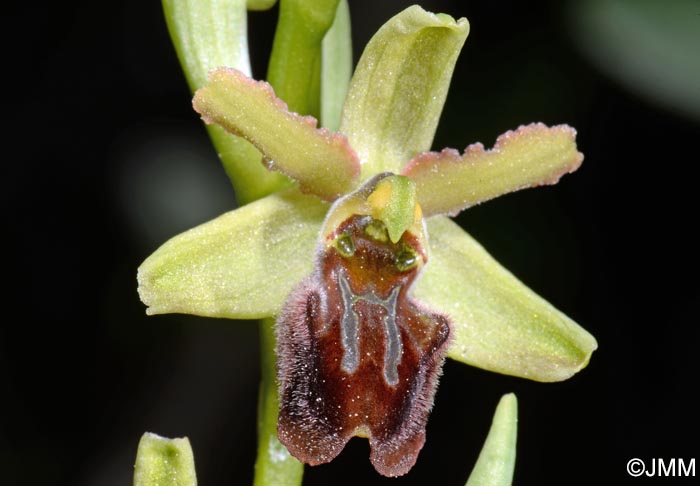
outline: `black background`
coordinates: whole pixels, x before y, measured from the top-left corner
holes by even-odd
[[[194,447],[200,485],[251,484],[255,451],[255,419],[258,373],[256,324],[182,316],[147,317],[136,293],[135,269],[164,239],[233,207],[235,199],[195,112],[166,30],[159,2],[31,2],[9,7],[3,36],[5,187],[2,192],[5,227],[4,313],[0,335],[0,484],[129,485],[137,443],[144,430],[168,436],[189,436]],[[304,484],[464,484],[484,439],[498,398],[505,392],[516,391],[520,406],[516,485],[660,484],[691,483],[691,479],[629,478],[624,467],[630,458],[698,458],[698,343],[697,182],[699,127],[697,121],[647,101],[599,72],[574,46],[561,2],[462,2],[424,1],[425,8],[468,17],[473,28],[460,58],[434,147],[452,146],[460,149],[477,140],[490,147],[498,134],[526,122],[567,123],[577,128],[579,148],[587,156],[581,169],[556,186],[509,195],[463,213],[457,220],[512,272],[595,335],[600,345],[588,368],[566,383],[540,384],[494,374],[448,361],[428,428],[428,441],[412,473],[396,481],[379,477],[369,465],[367,441],[354,440],[332,464],[307,469]],[[373,31],[410,2],[352,1],[356,57]],[[255,77],[263,78],[276,10],[250,15]]]

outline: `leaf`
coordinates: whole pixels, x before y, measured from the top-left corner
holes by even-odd
[[[364,51],[353,76],[344,108],[340,131],[347,135],[352,146],[357,152],[363,165],[363,179],[384,171],[399,173],[404,164],[417,154],[430,149],[436,128],[447,93],[455,62],[469,31],[469,24],[465,18],[455,21],[449,16],[432,14],[417,6],[411,6],[385,23],[371,40]]]
[[[430,258],[421,276],[414,286],[414,296],[435,310],[446,314],[452,320],[454,337],[448,350],[448,356],[456,360],[488,370],[545,382],[565,380],[587,365],[592,353],[597,347],[596,340],[586,331],[523,284],[497,262],[472,238],[457,225],[447,218],[438,216],[427,220]]]
[[[518,410],[516,396],[511,393],[503,396],[500,400],[496,409],[488,436],[481,451],[476,464],[465,486],[512,486],[516,455]]]
[[[320,227],[328,207],[315,197],[302,195],[296,190],[285,190],[230,212],[172,238],[145,260],[138,270],[139,292],[141,299],[148,307],[147,314],[180,313],[239,319],[267,317],[277,313],[294,286],[305,276],[311,273],[313,266],[313,257]]]
[[[269,84],[253,80],[236,70],[222,68],[211,71],[209,85],[197,91],[193,103],[195,109],[207,123],[216,123],[231,133],[241,136],[257,147],[266,157],[269,169],[281,172],[298,181],[303,191],[313,193],[327,200],[332,200],[349,191],[354,185],[359,173],[359,164],[356,155],[343,135],[316,128],[316,121],[310,117],[304,117],[288,111],[284,102],[277,98]]]
[[[197,482],[193,454],[189,441],[186,437],[182,438],[169,439],[152,433],[145,433],[139,443],[134,472],[134,486],[196,486]]]
[[[562,175],[576,171],[583,159],[583,155],[576,150],[575,130],[563,124],[550,128],[540,123],[534,123],[508,132],[498,137],[493,149],[487,150],[479,143],[468,146],[463,155],[452,149],[446,149],[439,153],[431,152],[421,154],[411,160],[402,172],[416,183],[418,200],[426,217],[435,214],[455,214],[464,209],[497,196],[522,189],[541,185],[557,183]]]

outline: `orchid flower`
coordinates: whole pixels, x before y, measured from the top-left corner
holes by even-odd
[[[207,81],[200,80],[193,104],[206,123],[226,130],[231,140],[244,140],[257,149],[265,169],[285,175],[282,188],[173,238],[148,257],[138,270],[139,292],[149,314],[182,313],[233,319],[276,318],[277,378],[280,396],[279,439],[294,456],[313,465],[335,458],[352,435],[369,437],[372,462],[381,475],[404,475],[413,465],[425,439],[425,426],[445,356],[487,370],[544,382],[564,380],[586,366],[597,344],[590,334],[531,290],[495,261],[475,240],[449,218],[467,208],[511,191],[558,182],[561,176],[577,169],[582,161],[572,127],[532,123],[501,135],[490,150],[475,142],[463,150],[430,151],[456,60],[470,29],[467,20],[432,14],[414,5],[388,21],[369,42],[353,74],[338,123],[325,123],[332,128],[318,128],[315,118],[294,113],[267,82],[253,80],[246,71],[225,66],[210,70]]]

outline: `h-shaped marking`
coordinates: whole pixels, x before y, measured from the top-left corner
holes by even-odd
[[[390,386],[398,385],[398,366],[401,360],[402,352],[402,344],[400,332],[396,320],[397,299],[401,286],[395,286],[387,299],[382,299],[371,292],[361,295],[354,294],[344,272],[339,272],[338,281],[343,303],[343,314],[341,320],[341,342],[344,352],[340,368],[347,373],[351,374],[355,372],[359,365],[359,316],[353,307],[356,302],[363,301],[383,307],[386,312],[382,319],[386,338],[386,346],[384,358],[384,368],[383,372],[385,380]]]

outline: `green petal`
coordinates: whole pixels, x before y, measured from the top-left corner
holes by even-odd
[[[303,191],[313,193],[327,200],[332,200],[349,191],[353,187],[359,173],[359,164],[356,156],[343,135],[316,128],[316,120],[289,112],[284,102],[277,98],[269,84],[253,80],[236,70],[222,68],[211,71],[209,85],[196,92],[193,103],[195,109],[207,123],[216,123],[231,133],[241,136],[253,144],[265,155],[270,169],[279,171],[298,181]]]
[[[443,312],[451,318],[454,334],[448,353],[449,357],[468,364],[496,372],[547,382],[564,380],[586,366],[592,353],[597,347],[596,341],[589,333],[521,283],[488,254],[479,244],[452,221],[444,217],[435,217],[428,220],[428,227],[430,259],[414,288],[416,298],[438,311]]]
[[[353,148],[357,151],[363,166],[363,179],[384,171],[399,173],[405,163],[417,154],[430,149],[448,89],[455,62],[469,31],[469,23],[463,18],[457,21],[446,15],[435,15],[413,5],[391,19],[376,33],[365,49],[353,76],[344,109],[340,132],[347,135]]]
[[[145,433],[139,443],[134,472],[134,486],[196,486],[197,482],[193,455],[189,440],[185,438],[168,439],[152,433]]]
[[[206,316],[246,319],[275,315],[294,286],[312,271],[314,251],[320,227],[329,206],[314,197],[302,195],[296,190],[286,190],[239,208],[172,238],[147,258],[138,270],[139,292],[141,299],[148,307],[147,314],[182,313]]]
[[[503,194],[529,187],[556,183],[562,175],[576,171],[583,159],[583,155],[576,150],[575,130],[563,124],[550,128],[539,122],[507,132],[498,138],[493,149],[486,151],[481,143],[470,145],[462,155],[451,149],[446,149],[439,153],[431,152],[418,155],[402,171],[416,183],[419,202],[426,216],[437,214],[455,214],[463,209]]]
[[[500,401],[495,412],[490,430],[475,466],[465,486],[511,486],[512,482],[516,456],[517,426],[517,400],[515,395],[511,393],[503,396]]]

